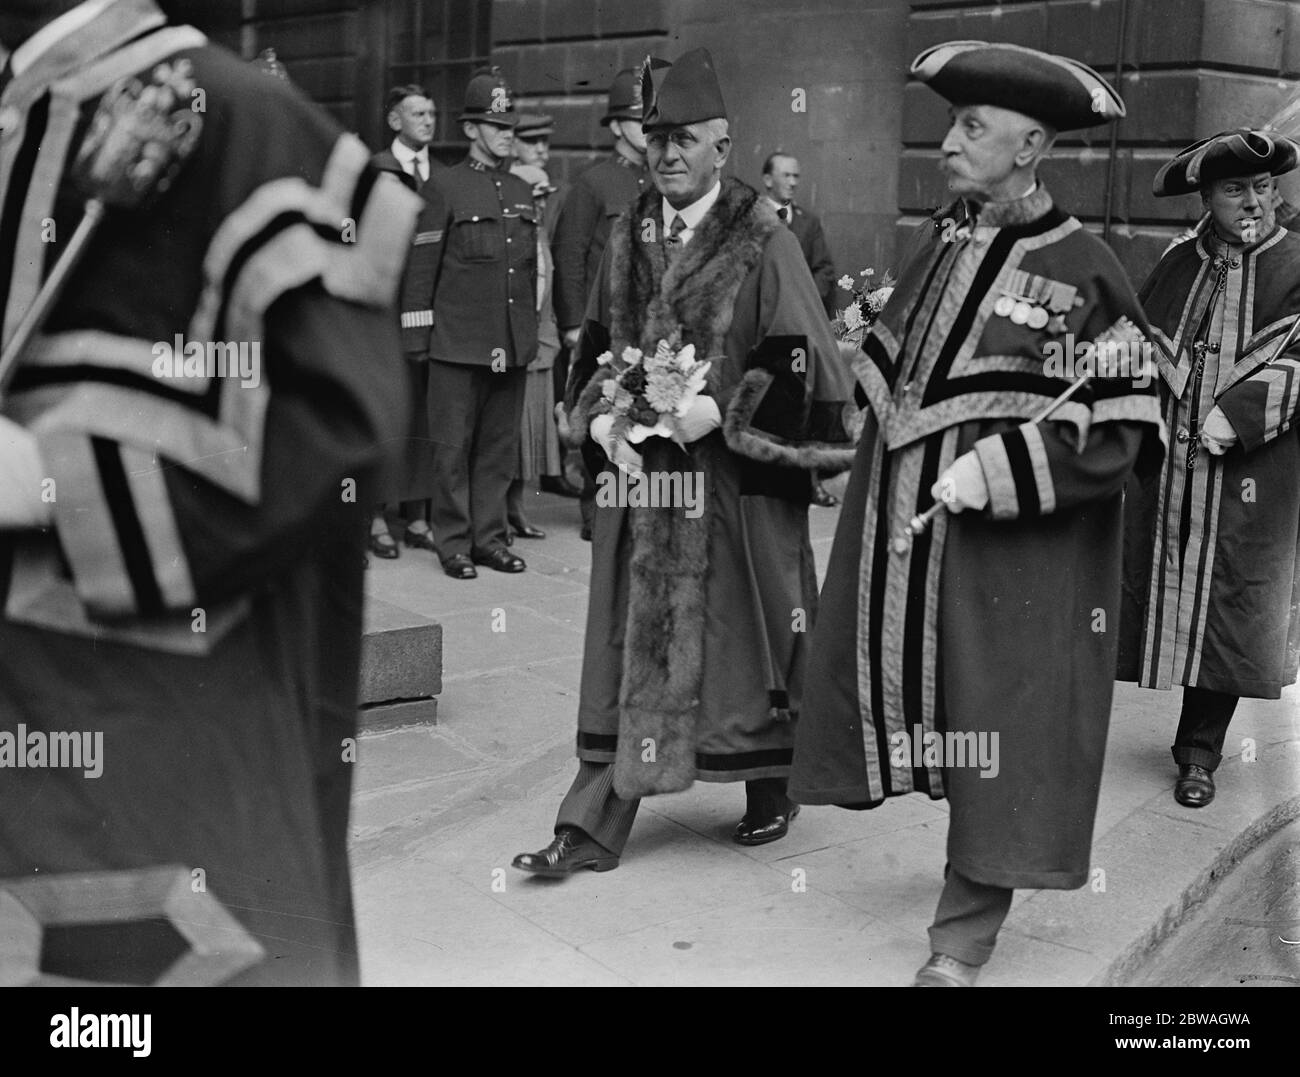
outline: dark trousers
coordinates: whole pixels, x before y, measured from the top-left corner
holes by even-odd
[[[984,965],[993,952],[998,933],[1010,909],[1014,891],[1009,888],[991,886],[975,882],[948,867],[944,886],[929,934],[932,952],[946,955],[970,965]]]
[[[398,502],[398,512],[401,519],[408,525],[421,520],[427,521],[430,515],[432,503],[430,499],[417,499]],[[375,515],[382,518],[386,517],[388,506],[381,503],[376,506]]]
[[[1213,772],[1222,760],[1221,752],[1228,727],[1239,697],[1226,693],[1187,686],[1184,690],[1180,718],[1172,751],[1175,761],[1180,765],[1194,764]]]
[[[613,787],[614,765],[580,761],[578,772],[558,811],[555,825],[557,830],[562,826],[577,826],[612,854],[621,856],[631,830],[640,799],[625,800],[615,795]],[[747,813],[768,816],[785,813],[790,803],[786,796],[787,778],[770,778],[746,781]]]
[[[448,363],[434,360],[430,362],[429,418],[433,440],[434,495],[430,522],[441,559],[506,546],[506,495],[517,470],[526,369],[521,367],[498,373],[486,366]]]

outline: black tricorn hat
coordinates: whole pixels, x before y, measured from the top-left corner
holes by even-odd
[[[1115,120],[1127,115],[1121,96],[1094,70],[1081,62],[1018,45],[972,41],[952,41],[923,50],[911,64],[911,73],[955,105],[990,105],[1012,110],[1049,124],[1058,131],[1090,127]]]
[[[641,93],[644,109],[642,120],[644,127],[663,126],[680,126],[717,118],[726,118],[727,113],[711,56],[707,49],[699,48],[685,54],[674,63],[648,56],[641,69]]]
[[[1277,176],[1296,169],[1298,159],[1297,144],[1288,137],[1266,131],[1242,128],[1220,133],[1192,144],[1180,151],[1157,172],[1153,182],[1153,194],[1162,197],[1195,193],[1215,180],[1268,173]]]

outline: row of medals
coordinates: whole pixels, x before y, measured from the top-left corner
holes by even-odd
[[[1049,312],[1042,306],[1022,298],[1004,294],[997,299],[993,308],[993,313],[998,316],[1007,318],[1016,325],[1027,325],[1033,330],[1043,329],[1049,322]]]

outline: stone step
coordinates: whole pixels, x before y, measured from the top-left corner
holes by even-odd
[[[363,732],[389,729],[405,725],[436,725],[438,695],[442,692],[443,639],[441,626],[438,621],[368,594],[365,607],[360,680],[360,727]]]

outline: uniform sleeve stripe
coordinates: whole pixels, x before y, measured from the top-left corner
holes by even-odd
[[[104,496],[122,555],[124,565],[135,599],[133,612],[156,616],[164,610],[161,592],[154,574],[141,522],[137,514],[126,473],[117,445],[105,439],[91,438],[92,448]]]
[[[150,451],[124,446],[121,450],[121,460],[150,558],[153,577],[156,581],[165,607],[173,610],[190,606],[194,600],[194,589],[171,506],[162,465],[156,454]]]
[[[989,507],[994,519],[1013,519],[1021,515],[1015,480],[1012,471],[1005,442],[1003,436],[991,436],[976,442],[974,448],[983,469],[989,493]]]
[[[422,310],[420,311],[410,311],[402,312],[400,316],[402,328],[419,328],[433,326],[433,310]]]
[[[1039,513],[1046,516],[1055,510],[1055,495],[1050,466],[1042,436],[1041,429],[1036,423],[1024,423],[1020,428],[1025,443],[1039,502]]]

